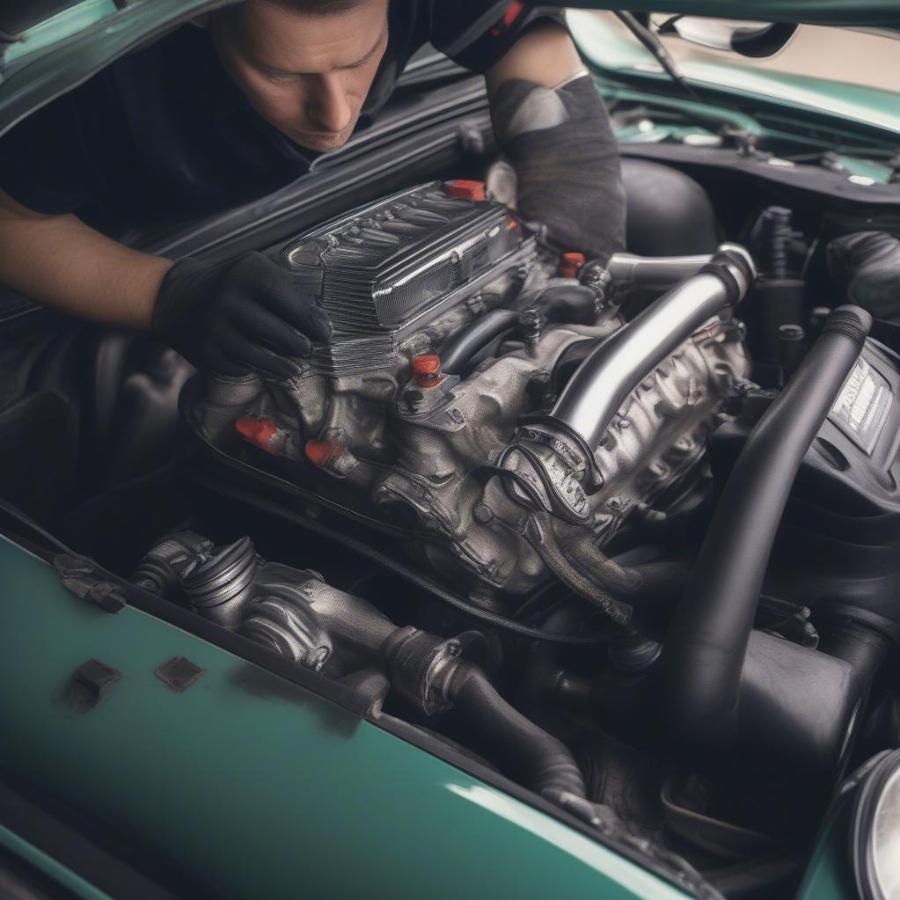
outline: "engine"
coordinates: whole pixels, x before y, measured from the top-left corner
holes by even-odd
[[[356,210],[267,251],[328,309],[336,331],[288,380],[198,375],[182,395],[182,412],[198,440],[193,480],[207,492],[229,523],[218,542],[184,526],[150,548],[132,580],[316,674],[356,689],[375,719],[474,753],[591,828],[636,840],[642,854],[662,843],[715,870],[737,860],[771,860],[774,847],[792,845],[800,855],[856,745],[896,720],[896,707],[860,718],[892,643],[900,638],[900,525],[900,356],[869,337],[871,318],[857,306],[840,307],[818,319],[810,347],[798,342],[806,282],[787,271],[792,252],[788,210],[768,216],[779,224],[770,254],[727,242],[708,255],[651,258],[619,253],[604,262],[551,251],[513,211],[487,198],[479,182],[437,180]],[[704,896],[714,896],[689,867],[666,850],[663,862]],[[250,539],[282,533],[281,551],[265,558]],[[261,515],[264,524],[243,528],[247,511]]]
[[[287,382],[217,380],[190,413],[203,437],[232,454],[236,436],[250,448],[248,458],[264,466],[277,457],[283,473],[317,495],[333,496],[336,484],[350,509],[405,531],[420,561],[480,597],[527,594],[554,576],[573,586],[583,585],[591,559],[637,519],[665,515],[702,476],[707,434],[721,421],[726,405],[750,371],[739,325],[727,312],[751,285],[752,265],[742,248],[726,247],[713,259],[646,260],[623,256],[604,267],[539,249],[534,236],[506,207],[485,199],[477,182],[433,182],[356,211],[272,251],[305,288],[315,291],[335,324],[334,340]],[[626,324],[623,306],[639,287],[666,285],[693,276]]]

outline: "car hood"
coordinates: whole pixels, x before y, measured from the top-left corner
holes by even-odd
[[[900,30],[900,8],[894,0],[655,0],[650,5],[653,11],[728,18],[867,27],[884,27]],[[630,2],[626,0],[612,4],[598,0],[583,0],[574,3],[563,0],[541,4],[589,9],[647,10],[647,2]]]
[[[203,12],[228,4],[234,0],[51,0],[39,0],[25,5],[17,0],[0,0],[0,135],[36,109],[83,82],[118,57]],[[711,0],[655,0],[654,9],[675,13],[866,27],[900,31],[900,8],[894,0]],[[541,5],[591,9],[621,9],[644,8],[646,4],[623,1],[613,4],[599,0],[552,0]],[[506,7],[508,0],[497,0],[498,11]]]
[[[652,5],[656,11],[676,13],[787,21],[878,26],[899,25],[900,13],[894,0],[758,0],[659,0]],[[136,3],[116,3],[111,0],[37,0],[24,5],[18,0],[1,0],[0,5],[0,36],[7,41],[16,41],[33,29],[58,17],[75,12],[87,23],[105,13],[123,12],[126,8],[142,5],[140,0]],[[646,3],[621,2],[614,4],[586,1],[588,2],[543,3],[547,5],[602,9],[645,9]],[[182,4],[188,13],[192,8],[210,5],[201,1],[193,3],[188,0]],[[497,6],[505,6],[505,0],[499,0]]]

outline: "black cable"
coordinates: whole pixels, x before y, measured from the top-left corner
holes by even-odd
[[[304,529],[335,541],[420,588],[435,598],[470,617],[525,638],[573,646],[594,646],[610,642],[608,634],[589,634],[585,635],[557,634],[526,626],[506,617],[491,612],[475,605],[445,589],[425,576],[421,575],[402,563],[356,539],[351,536],[259,497],[247,498],[242,491],[234,489],[223,489],[219,487],[218,492],[236,496],[249,504],[287,519]]]
[[[44,540],[55,550],[62,552],[70,552],[69,547],[58,538],[45,529],[19,508],[0,497],[0,510]]]

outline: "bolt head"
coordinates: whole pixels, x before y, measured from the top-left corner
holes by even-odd
[[[473,512],[473,516],[478,523],[485,524],[491,521],[493,517],[493,512],[485,503],[479,503],[474,506]]]

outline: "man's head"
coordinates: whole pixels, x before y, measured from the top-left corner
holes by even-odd
[[[387,45],[387,0],[247,0],[213,14],[208,22],[212,38],[223,65],[260,114],[294,142],[319,152],[341,147],[351,135]]]

